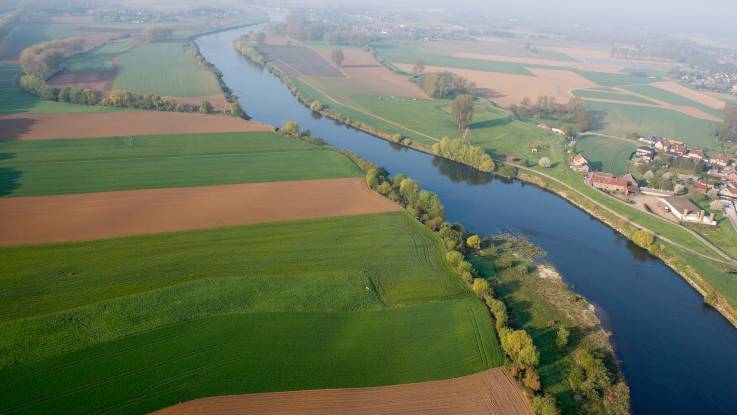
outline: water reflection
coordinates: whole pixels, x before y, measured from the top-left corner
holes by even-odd
[[[444,176],[449,178],[454,183],[458,183],[463,182],[473,186],[483,185],[489,183],[494,179],[492,174],[480,172],[474,169],[471,169],[459,163],[437,157],[433,157],[432,161],[432,165],[436,167],[439,173]]]

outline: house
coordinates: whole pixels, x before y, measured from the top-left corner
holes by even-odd
[[[701,161],[705,159],[705,154],[703,150],[701,149],[691,149],[686,156],[687,157],[696,161]]]
[[[674,154],[678,156],[684,156],[689,151],[687,145],[682,143],[671,143],[670,152],[670,153]]]
[[[726,167],[730,164],[730,160],[724,155],[722,154],[718,154],[711,159],[712,164],[714,164],[721,167]]]
[[[578,172],[588,173],[590,169],[588,164],[588,160],[581,154],[576,154],[578,155],[574,156],[571,162],[571,169]]]
[[[691,190],[698,193],[702,193],[705,194],[710,190],[712,186],[706,183],[700,182],[696,182],[691,186]]]
[[[651,147],[647,146],[639,146],[636,151],[636,156],[640,159],[647,162],[651,162],[654,158],[655,154],[654,150]]]
[[[714,226],[716,225],[713,215],[705,215],[705,212],[687,198],[679,197],[673,196],[675,197],[664,197],[658,199],[658,204],[662,207],[667,207],[667,210],[680,221],[684,222],[697,223]]]
[[[627,179],[606,173],[597,172],[593,172],[588,176],[588,181],[591,186],[599,190],[614,193],[628,194],[629,188]]]
[[[670,147],[671,145],[668,139],[662,138],[658,138],[660,139],[657,139],[654,145],[653,145],[655,149],[662,151],[668,152],[670,151]]]
[[[720,189],[719,190],[718,194],[720,197],[729,198],[727,199],[737,200],[737,185],[730,183],[728,183]]]
[[[657,141],[658,141],[658,137],[653,136],[649,136],[647,137],[641,137],[640,136],[639,141],[642,142],[651,147],[654,146]]]

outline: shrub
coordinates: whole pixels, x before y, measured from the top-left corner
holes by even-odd
[[[474,250],[479,250],[481,247],[481,238],[477,235],[472,235],[466,239],[466,245],[470,248]]]
[[[556,334],[556,341],[555,343],[557,348],[561,350],[565,348],[568,344],[569,337],[570,333],[568,329],[561,323],[558,327]]]
[[[539,166],[544,167],[542,168],[547,168],[551,167],[551,160],[547,157],[542,157],[538,162]]]
[[[310,104],[310,110],[314,112],[319,112],[323,108],[321,103],[319,101],[315,100]]]
[[[474,278],[472,283],[472,287],[471,287],[475,294],[481,297],[490,293],[488,281],[482,278]]]
[[[299,126],[298,122],[294,121],[288,121],[283,124],[283,125],[281,129],[281,132],[288,135],[298,135],[299,133]]]
[[[546,394],[542,396],[537,396],[533,398],[532,403],[532,408],[536,415],[560,415],[560,411],[557,407],[555,399],[552,395]]]
[[[447,252],[446,257],[448,261],[451,265],[455,267],[459,265],[464,259],[463,255],[460,252],[456,251],[451,251]]]

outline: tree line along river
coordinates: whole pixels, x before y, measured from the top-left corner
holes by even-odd
[[[241,104],[255,121],[279,126],[290,119],[337,148],[350,150],[395,174],[402,173],[418,181],[423,188],[436,193],[444,204],[448,220],[461,223],[471,232],[487,235],[503,232],[521,233],[548,252],[548,258],[562,273],[566,282],[595,306],[607,329],[612,331],[615,350],[630,388],[633,412],[637,414],[677,414],[684,413],[737,414],[737,331],[718,313],[704,304],[702,297],[673,271],[614,231],[558,196],[525,183],[503,181],[465,166],[392,144],[367,134],[315,115],[298,101],[280,80],[236,52],[232,42],[242,35],[260,28],[256,26],[230,30],[203,36],[196,40],[202,54],[222,72],[224,81],[240,99]]]

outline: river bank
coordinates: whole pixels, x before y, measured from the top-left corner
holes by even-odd
[[[270,72],[284,83],[298,101],[317,114],[395,144],[441,158],[424,144],[375,128],[355,119],[335,111],[319,103],[315,106],[315,101],[302,91],[290,77],[270,62],[255,48],[242,41],[236,41],[234,46],[241,54]],[[508,165],[518,169],[518,173],[513,177],[552,192],[566,200],[610,227],[626,238],[632,241],[632,233],[638,229],[643,229],[659,237],[658,233],[650,230],[644,226],[620,217],[615,217],[606,207],[586,196],[578,193],[576,189],[562,186],[545,177],[540,173],[520,165],[496,158],[495,163]],[[704,298],[705,303],[713,307],[737,329],[737,309],[733,306],[711,286],[699,272],[673,254],[666,251],[663,239],[668,239],[660,237],[659,244],[653,249],[649,249],[650,253],[660,259],[670,268],[679,275]],[[467,165],[472,168],[477,167],[458,160],[452,160]]]

